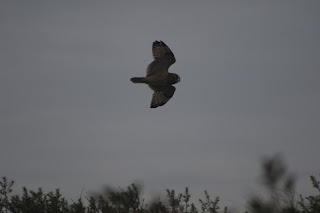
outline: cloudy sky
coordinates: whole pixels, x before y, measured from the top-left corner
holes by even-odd
[[[148,192],[163,191],[167,188],[182,190],[186,185],[198,198],[206,188],[212,196],[218,196],[229,205],[244,204],[248,194],[259,182],[261,158],[281,152],[286,162],[297,177],[298,193],[311,193],[312,189],[307,176],[319,174],[320,148],[320,96],[320,54],[319,1],[269,1],[259,2],[245,1],[179,2],[163,1],[159,2],[73,1],[31,1],[25,2],[1,1],[0,6],[0,101],[0,141],[0,175],[16,180],[18,186],[42,187],[46,189],[61,188],[67,197],[79,196],[82,189],[86,191],[95,190],[106,184],[125,187],[134,181],[140,181]],[[145,69],[152,60],[151,48],[153,40],[163,40],[173,51],[177,61],[169,70],[181,76],[175,95],[166,105],[156,109],[149,109],[152,92],[146,85],[134,85],[128,80],[132,77],[145,75]]]

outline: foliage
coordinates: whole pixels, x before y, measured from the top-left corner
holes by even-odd
[[[269,193],[269,199],[264,200],[258,196],[256,196],[249,201],[249,208],[251,212],[260,213],[286,212],[289,213],[298,212],[297,206],[295,200],[294,183],[295,181],[293,176],[287,174],[286,167],[283,163],[280,155],[276,155],[270,158],[265,158],[262,164],[263,173],[262,178],[264,186],[266,187]]]
[[[13,181],[9,182],[5,176],[0,182],[1,186],[0,195],[0,213],[10,212],[11,213],[197,213],[199,212],[193,203],[190,203],[190,196],[188,188],[186,188],[184,193],[176,194],[174,190],[167,190],[167,202],[163,203],[161,201],[150,203],[148,206],[141,197],[140,187],[134,184],[132,184],[124,190],[120,188],[117,190],[107,188],[103,194],[99,194],[95,196],[86,197],[88,205],[85,205],[81,197],[75,202],[70,203],[67,199],[63,198],[59,189],[53,192],[44,193],[41,187],[36,191],[30,190],[23,186],[22,196],[18,195],[8,196],[12,193]],[[204,201],[200,200],[202,206],[201,213],[217,213],[219,199],[217,197],[213,202],[207,192],[205,192],[206,196],[206,200]]]
[[[301,212],[304,213],[309,213],[320,212],[320,194],[318,195],[312,196],[308,196],[305,198],[303,198],[300,194],[300,198],[299,205],[301,206],[302,210]],[[314,188],[320,193],[320,183],[314,176],[310,176],[310,179]]]
[[[144,200],[141,196],[141,189],[137,184],[132,184],[124,189],[120,188],[116,189],[106,188],[103,193],[83,198],[82,196],[76,201],[68,200],[62,196],[59,189],[45,193],[40,187],[35,191],[23,186],[21,195],[11,195],[13,192],[14,181],[10,181],[4,176],[0,181],[0,213],[219,213],[220,208],[219,204],[220,200],[219,197],[212,199],[206,190],[204,193],[204,199],[199,199],[198,209],[190,200],[191,196],[187,187],[183,193],[176,193],[175,190],[167,189],[167,196],[165,201],[158,201],[145,204]],[[262,169],[262,178],[263,184],[267,189],[269,196],[263,199],[259,196],[252,197],[248,202],[247,212],[258,213],[320,213],[320,183],[314,176],[310,176],[311,184],[317,191],[318,195],[311,195],[304,198],[301,194],[297,200],[294,188],[295,178],[291,175],[289,175],[283,162],[279,155],[263,160]],[[227,213],[228,210],[226,206],[222,212]]]
[[[320,213],[320,195],[314,196],[309,196],[305,198],[300,194],[300,201],[296,200],[295,185],[295,181],[294,177],[287,172],[286,167],[283,163],[280,155],[276,155],[269,158],[265,158],[262,164],[263,173],[262,178],[264,186],[267,188],[269,195],[269,199],[263,199],[257,195],[249,200],[249,212],[258,213]],[[320,191],[319,183],[314,176],[311,176],[311,180],[313,187]]]

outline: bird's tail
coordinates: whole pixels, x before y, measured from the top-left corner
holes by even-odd
[[[144,77],[134,77],[130,79],[133,83],[146,83],[146,81]]]

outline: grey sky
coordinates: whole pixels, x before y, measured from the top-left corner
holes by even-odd
[[[319,1],[266,1],[262,2],[244,1],[219,1],[199,3],[185,2],[131,2],[33,1],[23,2],[1,1],[0,6],[0,70],[0,104],[1,124],[0,175],[16,180],[18,184],[46,188],[61,187],[68,196],[80,195],[81,189],[94,190],[105,184],[124,186],[136,180],[142,181],[146,190],[163,190],[169,187],[180,190],[189,185],[194,196],[200,196],[205,189],[233,206],[236,202],[245,203],[246,196],[258,181],[261,157],[281,152],[290,168],[298,176],[298,192],[307,193],[312,192],[308,179],[309,174],[319,175],[320,148],[319,83],[320,52]],[[174,96],[165,106],[155,109],[149,109],[152,93],[148,86],[131,84],[130,77],[145,75],[145,69],[152,60],[151,45],[154,40],[163,40],[175,54],[177,61],[169,70],[180,75],[181,79]]]

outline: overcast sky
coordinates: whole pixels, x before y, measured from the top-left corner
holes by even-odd
[[[298,193],[313,193],[308,176],[320,174],[320,118],[319,113],[320,69],[320,17],[318,1],[219,1],[203,2],[139,1],[129,2],[109,1],[0,1],[0,116],[0,175],[17,181],[17,186],[42,187],[46,189],[61,188],[67,197],[79,196],[82,189],[86,191],[95,190],[106,184],[125,187],[134,181],[140,181],[147,192],[163,191],[167,188],[181,190],[188,185],[194,197],[199,197],[206,188],[212,196],[218,196],[229,205],[245,204],[246,197],[259,182],[261,158],[281,152],[289,168],[297,175]],[[162,40],[172,49],[177,61],[169,70],[180,75],[181,80],[172,99],[165,105],[156,109],[149,109],[152,92],[146,85],[136,85],[129,82],[131,77],[145,75],[146,66],[152,61],[151,47],[154,40]]]

